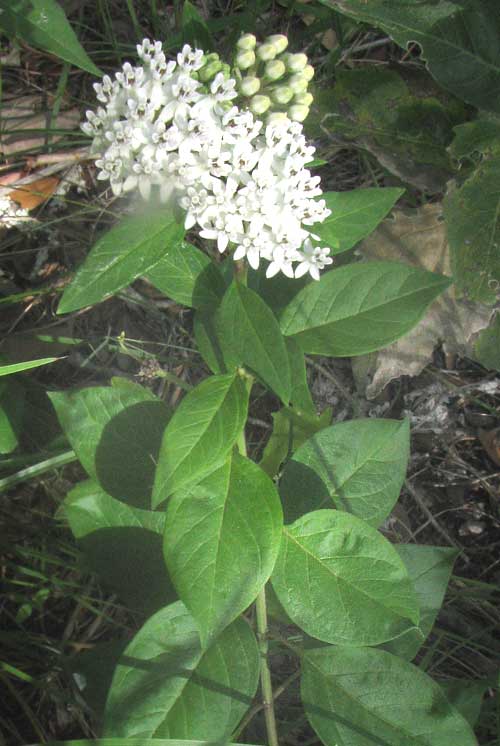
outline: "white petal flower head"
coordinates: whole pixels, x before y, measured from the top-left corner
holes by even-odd
[[[310,239],[307,239],[298,254],[301,260],[295,270],[295,277],[300,278],[308,272],[314,280],[320,280],[320,272],[324,267],[333,263],[333,259],[328,256],[330,252],[330,248],[322,248],[313,245]]]

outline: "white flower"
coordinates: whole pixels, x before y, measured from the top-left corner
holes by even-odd
[[[321,248],[313,245],[310,239],[306,239],[302,249],[298,253],[301,260],[295,270],[295,277],[298,278],[309,272],[312,278],[316,280],[320,280],[320,272],[324,267],[333,263],[333,259],[327,255],[331,252],[329,248]]]
[[[9,197],[0,197],[0,227],[7,228],[11,228],[15,227],[20,228],[25,227],[26,223],[30,222],[33,220],[26,209],[21,207]]]

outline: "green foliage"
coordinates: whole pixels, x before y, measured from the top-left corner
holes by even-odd
[[[23,416],[25,408],[25,391],[19,380],[0,381],[0,454],[9,454],[17,448],[22,427]]]
[[[248,391],[242,378],[236,373],[208,378],[187,394],[175,412],[166,429],[161,446],[157,465],[153,495],[153,507],[157,507],[175,492],[190,485],[199,483],[201,479],[215,469],[222,465],[243,430],[247,415],[248,401]]]
[[[309,635],[323,641],[343,645],[376,645],[394,638],[419,622],[419,612],[417,599],[403,563],[390,543],[374,529],[360,519],[342,511],[318,510],[305,515],[290,526],[284,527],[281,549],[271,580],[279,600],[289,617]]]
[[[18,363],[0,365],[0,377],[25,371],[57,361],[59,359],[54,357],[55,358],[46,358]]]
[[[31,46],[41,49],[96,76],[101,76],[101,72],[90,59],[81,45],[69,23],[61,6],[54,0],[0,0],[0,30],[11,38],[19,38]]]
[[[168,503],[164,539],[165,560],[179,596],[195,618],[204,646],[250,605],[269,578],[280,546],[282,522],[282,512],[278,494],[272,481],[256,464],[235,454],[222,466],[189,490],[177,493]]]
[[[448,278],[405,265],[391,262],[364,262],[348,265],[324,274],[320,282],[310,284],[300,291],[282,313],[280,322],[283,334],[294,337],[305,353],[343,357],[359,355],[382,348],[405,334],[421,319],[430,303],[451,284]]]
[[[500,371],[500,314],[497,313],[494,318],[489,327],[481,333],[475,344],[475,356],[481,365],[488,369],[492,369]]]
[[[467,722],[458,711],[449,704],[438,684],[416,667],[386,652],[370,649],[357,649],[337,647],[311,651],[305,655],[302,681],[302,698],[309,721],[325,746],[333,746],[339,743],[349,746],[368,746],[375,743],[387,746],[400,746],[411,743],[420,746],[447,746],[454,743],[464,746],[475,746],[476,740]]]
[[[462,160],[466,158],[470,158],[475,154],[490,155],[500,150],[500,122],[494,119],[485,118],[469,122],[459,125],[454,128],[455,137],[449,148],[450,153],[456,160]]]
[[[293,521],[308,511],[330,507],[349,512],[376,527],[387,517],[397,500],[405,477],[409,453],[409,424],[407,420],[401,422],[385,419],[359,419],[337,424],[319,431],[296,450],[284,470],[280,486],[286,520]]]
[[[250,704],[255,693],[258,679],[259,659],[255,637],[246,622],[240,618],[229,626],[206,652],[202,650],[194,620],[180,601],[161,610],[149,619],[126,648],[114,675],[106,706],[104,734],[132,738],[152,738],[205,739],[209,741],[226,741]]]
[[[420,45],[423,57],[431,74],[439,84],[466,102],[483,109],[500,112],[500,49],[498,43],[500,32],[500,18],[496,0],[456,0],[425,0],[421,2],[402,2],[398,0],[372,0],[368,3],[363,0],[320,0],[323,4],[381,28],[403,47],[415,42]]]
[[[183,5],[182,13],[181,34],[183,43],[188,43],[193,46],[205,50],[212,50],[214,47],[213,39],[206,23],[195,6],[188,0],[184,0]]]
[[[140,276],[148,273],[169,250],[180,245],[184,235],[184,229],[164,207],[154,212],[127,217],[116,225],[98,240],[70,285],[64,293],[58,309],[58,313],[66,313],[101,301],[114,294]]]

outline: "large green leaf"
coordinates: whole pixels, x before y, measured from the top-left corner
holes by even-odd
[[[210,370],[215,374],[219,374],[226,373],[227,371],[215,326],[215,311],[209,307],[197,309],[194,315],[193,326],[193,330],[197,347],[200,354]]]
[[[460,712],[473,729],[479,718],[484,697],[485,692],[490,688],[495,687],[495,682],[490,679],[483,680],[457,679],[449,679],[440,682],[440,686],[451,705]]]
[[[477,118],[479,119],[459,125],[454,128],[455,137],[449,148],[450,153],[455,159],[460,160],[467,158],[471,158],[478,154],[489,155],[500,150],[500,123],[497,119],[489,118]]]
[[[23,425],[25,410],[25,390],[23,385],[18,380],[12,379],[0,382],[0,454],[9,454],[17,448]]]
[[[0,0],[0,28],[9,38],[18,37],[30,45],[44,50],[96,76],[101,76],[102,72],[96,67],[80,44],[61,7],[55,0]]]
[[[92,387],[67,393],[63,392],[51,393],[50,397],[63,428],[81,463],[89,475],[100,483],[104,490],[117,499],[142,508],[150,508],[156,464],[164,431],[170,416],[170,410],[147,389],[127,381],[126,385],[114,385],[110,387]]]
[[[116,225],[97,241],[70,285],[65,291],[58,308],[58,313],[66,313],[101,301],[128,285],[139,276],[147,274],[168,251],[181,243],[184,235],[184,229],[164,207],[154,212],[149,212],[127,217]]]
[[[60,358],[53,357],[51,358],[46,358],[10,364],[0,365],[0,377],[17,373],[49,364],[58,360]]]
[[[474,347],[475,357],[482,366],[489,369],[500,371],[500,314],[497,313],[486,330],[483,330],[475,342]]]
[[[459,712],[449,704],[438,684],[416,667],[384,651],[369,649],[344,648],[328,648],[307,652],[304,658],[301,689],[302,699],[308,719],[325,746],[452,746],[476,746],[477,742],[469,725]]]
[[[293,338],[285,338],[285,343],[288,354],[291,377],[291,388],[290,401],[295,411],[299,414],[303,413],[314,418],[316,415],[316,408],[308,385],[305,358],[301,348]]]
[[[420,545],[398,544],[395,548],[405,565],[417,596],[420,608],[420,615],[419,628],[410,630],[398,638],[390,641],[384,645],[385,649],[399,656],[409,660],[413,659],[429,634],[442,605],[457,553],[453,548]]]
[[[240,618],[227,628],[207,652],[202,651],[195,621],[180,601],[161,610],[149,619],[127,647],[114,676],[106,705],[104,735],[123,736],[129,738],[162,738],[203,739],[220,742],[227,740],[251,703],[257,687],[259,667],[259,656],[255,637],[246,622]]]
[[[332,248],[331,254],[336,254],[350,249],[373,231],[402,195],[405,190],[397,188],[366,188],[342,192],[328,192],[323,195],[327,206],[332,211],[330,215],[325,221],[314,226],[314,233],[319,236],[321,241],[331,246],[334,242],[338,242],[338,248]]]
[[[284,470],[280,485],[286,520],[291,521],[312,510],[329,507],[350,512],[376,527],[388,516],[397,500],[405,477],[409,453],[409,424],[407,420],[402,421],[369,418],[338,423],[315,434],[296,451]]]
[[[107,494],[92,479],[79,484],[69,492],[63,504],[63,509],[75,538],[79,541],[89,567],[135,611],[147,615],[159,609],[176,596],[163,563],[162,552],[162,535],[165,523],[165,514],[130,507]]]
[[[181,24],[181,32],[183,43],[188,43],[195,47],[210,51],[214,48],[214,42],[208,27],[205,21],[196,7],[188,0],[184,0],[183,4]]]
[[[259,376],[282,400],[284,404],[289,404],[291,391],[291,375],[287,349],[277,320],[272,311],[255,292],[237,281],[233,281],[225,294],[221,304],[215,313],[215,328],[227,369],[242,365],[247,366]]]
[[[454,2],[447,0],[425,0],[421,2],[402,2],[398,0],[372,0],[368,3],[364,0],[320,0],[323,4],[347,14],[356,19],[379,26],[404,48],[415,41],[422,49],[422,55],[432,76],[444,87],[460,98],[478,108],[500,112],[500,48],[498,41],[500,34],[500,17],[497,0],[458,0]]]
[[[382,348],[405,334],[419,322],[429,305],[450,283],[449,278],[402,264],[389,262],[362,262],[344,266],[323,275],[321,280],[304,288],[285,309],[281,317],[281,329],[285,335],[294,337],[305,352],[338,357],[360,355]]]
[[[147,274],[147,279],[164,294],[178,303],[195,308],[217,304],[223,296],[225,288],[225,283],[217,267],[208,256],[191,244],[184,242],[172,245],[169,250]]]
[[[156,507],[175,492],[198,482],[213,470],[222,465],[242,431],[246,420],[248,405],[248,390],[242,378],[236,374],[209,377],[187,394],[175,412],[166,429],[161,446],[157,467],[153,495],[153,507]]]
[[[99,738],[99,746],[215,746],[210,740],[179,739],[161,739],[155,738],[151,739],[133,738]],[[57,741],[51,741],[51,746],[95,746],[97,740],[93,739],[79,739],[81,740]],[[253,745],[228,742],[224,746],[251,746]]]
[[[444,210],[449,244],[451,249],[452,269],[457,286],[471,299],[493,304],[500,296],[500,159],[498,156],[489,160],[484,160],[461,187],[451,190],[445,199]]]
[[[319,510],[307,514],[291,525],[284,528],[280,552],[271,580],[279,600],[289,617],[309,635],[323,641],[343,645],[376,645],[398,636],[419,622],[418,602],[403,563],[390,543],[373,528],[355,516],[336,510]]]
[[[204,646],[251,604],[267,581],[273,569],[280,545],[282,522],[281,504],[274,483],[256,464],[234,453],[224,465],[187,491],[178,492],[168,503],[164,538],[164,550],[167,567],[180,597],[196,620]]]

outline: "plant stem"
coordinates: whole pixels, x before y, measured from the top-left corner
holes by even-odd
[[[270,670],[268,664],[267,614],[265,588],[263,588],[256,599],[257,635],[261,661],[260,666],[260,676],[263,699],[263,704],[264,714],[269,746],[279,746],[274,709],[274,700]]]

